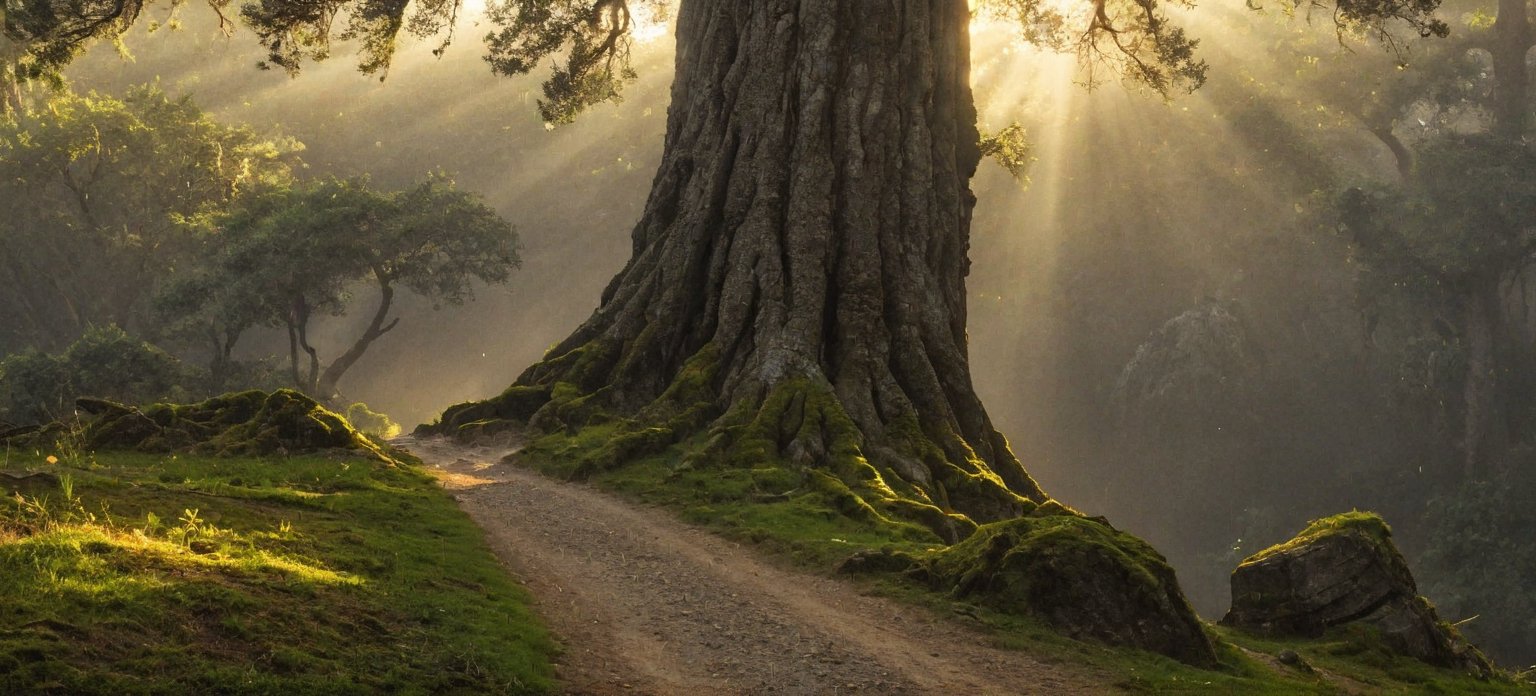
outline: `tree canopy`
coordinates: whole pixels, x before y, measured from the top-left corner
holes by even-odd
[[[548,62],[552,67],[537,108],[548,123],[568,123],[590,105],[619,98],[625,85],[637,76],[629,61],[638,11],[655,18],[668,15],[667,0],[491,0],[487,7],[486,61],[497,75],[523,75]],[[1205,82],[1208,65],[1198,54],[1198,44],[1169,16],[1160,0],[982,0],[976,10],[1016,25],[1020,40],[1054,50],[1075,52],[1089,70],[1088,83],[1098,83],[1103,70],[1167,96],[1196,89]],[[305,63],[330,58],[333,41],[356,42],[361,72],[386,76],[401,35],[437,41],[439,54],[453,41],[454,24],[464,8],[463,0],[261,0],[243,5],[239,15],[269,54],[259,67],[283,69],[295,75]],[[0,84],[51,78],[92,40],[113,40],[137,19],[147,4],[142,0],[29,0],[9,5],[3,21],[5,73],[0,74]],[[1284,0],[1294,12],[1325,11],[1340,31],[1376,38],[1396,48],[1395,23],[1423,36],[1446,36],[1450,27],[1434,15],[1441,0]],[[228,0],[207,0],[224,26]],[[1169,0],[1174,8],[1192,8],[1195,0]]]
[[[19,119],[0,120],[0,278],[19,291],[17,299],[0,308],[0,347],[26,345],[61,347],[78,337],[87,325],[114,323],[129,329],[143,323],[156,278],[169,271],[187,250],[191,238],[181,230],[181,221],[234,200],[243,190],[289,182],[299,144],[286,139],[262,137],[249,127],[231,127],[216,122],[186,97],[174,98],[155,86],[143,86],[119,98],[99,94],[79,95],[65,92],[43,101],[35,112]]]
[[[308,183],[273,187],[251,196],[232,208],[202,216],[198,260],[163,291],[158,303],[162,311],[178,320],[184,331],[210,339],[216,373],[243,332],[257,325],[283,328],[288,334],[291,377],[295,385],[325,399],[333,396],[341,378],[375,341],[396,327],[400,320],[392,315],[396,288],[404,288],[441,305],[458,305],[472,297],[475,282],[504,283],[519,263],[517,235],[509,224],[471,193],[457,189],[445,175],[435,175],[403,191],[384,192],[374,189],[366,178],[328,178]],[[348,349],[324,366],[309,334],[313,317],[346,313],[358,283],[370,283],[379,293],[376,312]]]

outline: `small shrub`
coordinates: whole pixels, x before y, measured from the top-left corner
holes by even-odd
[[[402,429],[400,425],[394,421],[386,414],[373,411],[364,402],[355,402],[345,409],[345,418],[359,431],[374,438],[385,440],[391,439],[399,435]]]
[[[48,421],[56,414],[64,412],[68,397],[69,370],[62,357],[47,355],[35,349],[7,356],[0,364],[0,417],[20,423]]]
[[[141,403],[164,400],[185,401],[192,374],[174,357],[154,346],[131,336],[117,326],[93,327],[60,354],[50,355],[33,350],[11,355],[0,362],[0,418],[20,423],[33,423],[54,420],[73,411],[73,400],[79,396],[93,396],[126,403]]]

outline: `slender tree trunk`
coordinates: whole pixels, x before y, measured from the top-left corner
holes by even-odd
[[[209,322],[208,335],[212,351],[210,362],[210,379],[212,388],[216,391],[223,391],[231,387],[228,383],[233,362],[233,350],[243,330],[228,326],[220,327],[217,322]],[[296,358],[296,334],[290,333],[290,346],[291,358]]]
[[[337,396],[337,385],[342,376],[347,372],[376,340],[394,328],[398,324],[399,318],[386,322],[391,309],[394,290],[388,280],[379,280],[380,292],[380,301],[375,313],[368,326],[351,347],[328,366],[319,378],[315,393],[316,397],[331,400]],[[376,278],[382,278],[382,273],[375,269]]]
[[[23,111],[22,95],[20,82],[11,75],[0,71],[0,95],[0,116],[19,116]]]
[[[1490,460],[1498,454],[1504,442],[1503,420],[1500,414],[1499,385],[1500,379],[1497,354],[1502,312],[1502,298],[1499,281],[1495,279],[1476,281],[1466,296],[1464,312],[1467,368],[1463,397],[1464,417],[1463,442],[1463,473],[1466,480],[1475,480],[1485,477],[1490,471]]]
[[[83,316],[71,293],[57,274],[43,273],[44,282],[53,289],[59,305],[62,309],[53,313],[54,320],[45,322],[52,330],[55,346],[59,347],[66,346],[82,336],[90,322],[89,318]]]
[[[965,0],[720,0],[683,3],[677,22],[677,63],[663,157],[643,216],[633,232],[633,258],[607,288],[593,317],[519,378],[516,386],[551,395],[531,420],[539,429],[580,428],[595,407],[666,425],[672,442],[705,432],[712,451],[744,451],[834,473],[857,491],[890,487],[917,500],[982,521],[1010,517],[1044,495],[994,429],[972,386],[967,353],[965,284],[973,195],[968,185],[979,160],[976,114],[969,84],[969,10]],[[522,417],[530,407],[488,402],[445,412],[443,427],[493,411]]]
[[[222,391],[226,374],[227,353],[224,349],[216,321],[209,321],[207,332],[211,350],[209,367],[210,383],[212,389]]]
[[[21,82],[16,72],[17,63],[24,53],[22,45],[8,37],[4,31],[0,31],[0,117],[18,115],[22,112]],[[5,7],[0,6],[0,25],[4,22]]]
[[[317,350],[307,341],[307,325],[312,309],[301,295],[293,300],[287,320],[287,326],[289,334],[290,362],[291,375],[296,388],[314,397],[320,368]],[[308,356],[308,368],[306,373],[301,373],[299,366],[299,353],[301,349]]]
[[[285,322],[288,334],[289,344],[290,370],[290,378],[295,387],[302,387],[302,381],[299,369],[299,347],[297,333],[297,328],[291,319]]]
[[[1497,16],[1494,27],[1494,38],[1491,48],[1495,79],[1494,102],[1495,132],[1506,137],[1517,139],[1524,133],[1529,121],[1529,76],[1526,66],[1526,55],[1532,45],[1533,37],[1529,19],[1528,0],[1499,0]]]
[[[1412,152],[1393,131],[1390,123],[1369,127],[1370,132],[1387,147],[1393,156],[1398,174],[1403,182],[1407,182],[1412,178],[1414,166],[1414,157]]]
[[[41,318],[48,315],[39,310],[32,297],[36,286],[24,281],[24,275],[15,262],[16,255],[6,248],[4,240],[0,240],[0,263],[7,272],[9,279],[9,287],[13,288],[17,309],[14,322],[4,330],[18,342],[17,348],[23,345],[37,345],[43,343],[40,339],[49,332]],[[0,345],[0,350],[6,348]]]

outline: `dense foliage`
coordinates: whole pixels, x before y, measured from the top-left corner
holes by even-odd
[[[208,336],[216,374],[222,371],[239,336],[255,326],[281,327],[287,331],[290,375],[294,385],[323,398],[334,397],[339,380],[373,342],[395,328],[401,320],[392,314],[395,290],[400,286],[439,305],[459,305],[472,297],[475,283],[505,283],[518,263],[517,236],[510,225],[471,193],[458,190],[445,176],[437,175],[398,193],[376,191],[365,178],[330,179],[264,190],[200,220],[199,248],[188,265],[161,292],[160,307],[186,331]],[[360,282],[378,289],[377,310],[349,348],[322,368],[318,350],[309,340],[312,317],[345,313]]]
[[[154,85],[130,89],[124,98],[62,91],[0,121],[0,280],[8,290],[0,305],[1,419],[32,423],[70,413],[76,396],[97,396],[130,403],[209,396],[229,390],[279,386],[269,362],[251,359],[275,348],[270,342],[237,352],[237,344],[252,328],[279,327],[290,332],[288,385],[334,397],[337,383],[370,344],[400,322],[392,313],[396,287],[427,299],[435,306],[457,306],[472,298],[478,283],[504,283],[518,262],[516,234],[496,213],[438,173],[403,191],[378,191],[363,178],[295,181],[300,143],[218,123],[187,97],[172,97]],[[309,335],[313,317],[347,314],[360,283],[376,287],[379,303],[369,325],[323,370]]]
[[[289,182],[299,145],[287,139],[262,137],[249,127],[232,127],[217,122],[186,97],[172,97],[154,85],[133,88],[121,97],[63,92],[47,97],[26,113],[0,121],[0,282],[16,290],[12,300],[0,304],[0,353],[32,345],[56,350],[81,335],[87,326],[113,324],[141,333],[153,325],[149,300],[157,283],[191,253],[192,238],[181,225],[184,219],[227,204],[254,187]]]
[[[75,397],[88,395],[129,403],[185,399],[203,390],[197,374],[171,355],[141,340],[135,339],[115,325],[102,328],[91,327],[82,337],[60,353],[48,354],[34,348],[9,355],[0,360],[0,420],[20,424],[44,422],[73,413]]]
[[[1425,593],[1435,598],[1443,610],[1468,622],[1463,630],[1516,659],[1528,655],[1523,648],[1529,644],[1531,621],[1536,615],[1536,598],[1529,590],[1531,578],[1536,577],[1536,546],[1530,542],[1536,535],[1536,473],[1531,466],[1531,450],[1527,447],[1520,453],[1521,465],[1493,480],[1468,483],[1435,497],[1427,508],[1428,532],[1421,567]]]

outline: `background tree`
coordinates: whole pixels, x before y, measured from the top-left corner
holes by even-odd
[[[232,209],[203,217],[201,260],[164,290],[159,306],[209,339],[215,373],[226,367],[236,342],[247,329],[261,324],[284,328],[288,335],[290,376],[296,386],[320,398],[335,399],[340,380],[374,342],[398,326],[399,317],[392,317],[396,290],[402,287],[439,305],[459,305],[472,296],[474,282],[504,283],[518,263],[517,236],[510,225],[471,193],[457,190],[449,179],[437,174],[404,191],[376,192],[364,178],[324,179],[311,183],[270,189],[250,197]],[[378,292],[377,306],[368,323],[341,354],[324,364],[311,338],[312,320],[318,315],[347,313],[352,292],[359,283],[371,284]]]
[[[93,396],[125,403],[141,403],[186,398],[192,395],[186,388],[192,380],[179,360],[158,348],[130,336],[118,327],[90,327],[81,338],[59,353],[50,354],[34,349],[15,353],[0,359],[0,422],[8,421],[17,424],[35,424],[62,418],[74,412],[74,398],[81,396]]]
[[[62,93],[43,102],[32,116],[0,120],[0,277],[18,293],[14,301],[0,303],[0,352],[26,345],[57,349],[80,336],[87,326],[113,324],[141,333],[149,329],[149,298],[156,282],[190,251],[191,237],[177,221],[231,201],[249,187],[288,182],[298,143],[260,137],[252,129],[220,125],[186,97],[172,98],[153,85],[132,89],[122,98]]]
[[[1488,477],[1490,463],[1508,444],[1509,431],[1505,411],[1510,405],[1502,393],[1509,387],[1508,369],[1498,355],[1504,345],[1506,289],[1536,260],[1536,155],[1524,144],[1493,136],[1463,136],[1436,141],[1426,148],[1413,178],[1401,188],[1373,195],[1357,189],[1344,196],[1341,220],[1355,244],[1364,251],[1377,269],[1405,286],[1429,295],[1424,305],[1441,308],[1442,327],[1461,347],[1462,425],[1459,431],[1463,453],[1461,479]]]
[[[1362,280],[1373,298],[1403,291],[1419,296],[1407,304],[1419,307],[1426,341],[1435,336],[1456,356],[1460,372],[1452,381],[1460,393],[1452,400],[1461,452],[1461,479],[1485,478],[1504,453],[1522,415],[1511,391],[1519,381],[1514,368],[1530,351],[1510,350],[1518,343],[1505,340],[1511,321],[1525,321],[1511,308],[1528,303],[1521,279],[1533,260],[1528,239],[1535,231],[1529,221],[1531,187],[1536,185],[1526,143],[1531,105],[1526,57],[1533,42],[1525,2],[1498,2],[1492,17],[1481,11],[1471,13],[1467,30],[1459,40],[1440,47],[1411,70],[1394,71],[1411,76],[1365,100],[1377,123],[1372,130],[1392,150],[1401,178],[1396,184],[1347,191],[1341,203],[1339,222],[1366,263]],[[1367,306],[1368,321],[1378,321],[1376,307]],[[1418,128],[1401,127],[1416,120]]]

